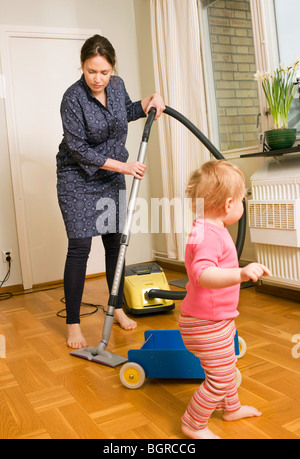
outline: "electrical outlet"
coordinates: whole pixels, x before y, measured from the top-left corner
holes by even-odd
[[[11,249],[7,249],[2,251],[2,257],[3,263],[7,263],[8,261],[7,262],[7,257],[10,256],[11,260],[9,261],[12,261],[12,251]]]

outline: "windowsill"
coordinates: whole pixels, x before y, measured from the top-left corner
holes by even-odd
[[[221,152],[224,157],[229,160],[235,159],[239,159],[243,154],[249,155],[256,154],[260,152],[262,148],[262,145],[258,145],[256,146],[246,147],[244,148],[231,150],[223,151]]]
[[[294,145],[296,145],[290,149],[284,150],[276,150],[263,152],[263,146],[262,144],[255,146],[238,149],[223,151],[220,153],[228,160],[251,157],[259,157],[278,156],[284,154],[292,153],[300,151],[300,137],[298,137]]]
[[[298,145],[288,149],[284,149],[272,150],[255,153],[250,153],[239,156],[242,158],[251,157],[269,157],[280,156],[282,155],[296,153],[300,151],[300,144],[298,144]]]

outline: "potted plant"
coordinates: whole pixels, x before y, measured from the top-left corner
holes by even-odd
[[[268,72],[262,72],[258,71],[254,76],[255,80],[261,82],[263,90],[267,100],[274,123],[274,129],[265,132],[265,138],[268,145],[272,150],[277,149],[290,148],[296,140],[296,129],[288,129],[288,115],[290,107],[297,90],[296,79],[296,71],[300,61],[300,57],[296,62],[289,67],[281,66],[272,73]]]

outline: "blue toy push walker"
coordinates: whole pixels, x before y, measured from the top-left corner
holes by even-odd
[[[194,354],[187,350],[184,344],[179,330],[149,330],[145,332],[145,342],[140,349],[133,349],[128,351],[128,362],[123,365],[120,371],[120,379],[124,386],[131,389],[137,389],[141,387],[147,378],[186,379],[204,379],[205,375],[199,359]],[[236,332],[235,339],[235,352],[237,358],[241,358],[246,352],[246,343]],[[241,383],[242,378],[240,372],[237,368],[236,373],[236,378],[237,388]]]

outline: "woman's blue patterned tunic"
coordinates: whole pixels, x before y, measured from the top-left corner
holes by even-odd
[[[142,108],[141,101],[131,102],[125,88],[123,80],[119,77],[112,76],[106,88],[107,94],[107,108],[102,105],[91,93],[82,74],[81,79],[68,88],[63,97],[61,105],[61,114],[64,134],[57,156],[57,185],[58,199],[69,238],[83,238],[123,230],[119,225],[119,220],[123,218],[126,211],[125,186],[125,178],[123,174],[100,169],[109,157],[126,163],[128,157],[128,153],[125,147],[129,122],[146,116]]]

